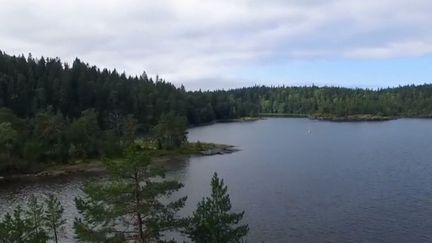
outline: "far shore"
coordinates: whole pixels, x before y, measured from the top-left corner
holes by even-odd
[[[319,120],[331,121],[340,122],[347,122],[368,121],[386,121],[393,120],[397,119],[397,117],[387,116],[376,115],[366,114],[361,114],[342,116],[338,116],[323,114],[317,114],[319,115],[315,115],[309,116],[310,119]]]
[[[191,128],[196,127],[211,125],[219,123],[244,122],[251,122],[261,120],[268,118],[307,118],[313,120],[329,121],[338,122],[345,122],[380,121],[386,121],[399,119],[404,118],[418,118],[425,119],[432,118],[432,116],[388,116],[368,114],[358,114],[341,116],[332,114],[314,114],[280,113],[260,113],[256,116],[243,117],[232,119],[222,119],[213,121],[208,123],[204,123],[197,125],[191,126]]]
[[[403,117],[389,116],[376,115],[368,114],[360,114],[341,116],[336,115],[332,114],[314,114],[310,115],[306,114],[301,114],[279,113],[260,113],[259,115],[262,117],[275,117],[298,118],[308,118],[314,120],[332,121],[337,122],[349,122],[372,121],[385,121],[394,120]]]

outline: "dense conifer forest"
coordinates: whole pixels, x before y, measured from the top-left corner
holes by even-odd
[[[48,161],[65,162],[75,158],[91,158],[103,155],[120,154],[127,142],[137,134],[143,135],[159,131],[164,131],[158,123],[169,117],[178,121],[170,122],[184,128],[187,124],[197,125],[214,121],[257,116],[261,114],[308,115],[322,115],[338,117],[367,114],[377,116],[402,117],[432,117],[432,84],[406,86],[374,90],[311,86],[303,87],[272,87],[258,86],[229,90],[205,91],[186,91],[183,86],[178,87],[158,77],[149,77],[144,73],[139,76],[129,76],[114,70],[100,69],[77,59],[70,65],[62,62],[59,58],[38,58],[19,56],[12,56],[0,51],[0,173],[36,171],[39,164]],[[183,141],[183,137],[176,139],[169,138],[168,147]],[[163,124],[171,124],[168,120]]]
[[[115,126],[116,121],[128,115],[133,115],[145,129],[155,125],[163,113],[172,112],[187,117],[189,124],[199,124],[221,119],[226,119],[257,115],[263,113],[309,114],[322,113],[341,116],[355,114],[373,114],[395,116],[411,116],[420,117],[432,115],[432,84],[414,85],[376,90],[310,86],[304,87],[274,87],[258,86],[222,91],[186,91],[184,87],[177,88],[172,84],[158,77],[150,78],[144,73],[140,76],[128,76],[115,70],[100,69],[76,59],[71,65],[63,63],[59,58],[44,58],[36,59],[29,56],[12,56],[0,52],[0,107],[8,108],[19,117],[24,118],[34,117],[41,112],[51,111],[72,120],[80,117],[83,111],[91,109],[97,113],[98,123],[104,129]]]

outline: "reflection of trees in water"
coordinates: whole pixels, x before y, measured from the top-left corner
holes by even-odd
[[[189,165],[190,161],[190,157],[184,156],[185,157],[180,157],[167,160],[162,162],[162,164],[164,167],[169,173],[170,174],[174,173],[177,174],[181,174],[183,173],[178,173],[186,169]]]

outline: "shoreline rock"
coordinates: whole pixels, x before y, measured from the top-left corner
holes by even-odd
[[[57,168],[47,169],[34,174],[20,174],[8,176],[0,176],[0,183],[6,183],[11,181],[24,180],[34,180],[47,178],[51,178],[80,173],[97,174],[104,173],[106,170],[103,165],[101,161],[97,161],[87,162],[89,163],[72,164],[61,166]],[[241,150],[235,147],[237,146],[218,144],[214,144],[214,148],[193,153],[189,154],[183,154],[169,155],[153,158],[157,161],[161,162],[181,157],[194,156],[206,156],[227,154],[236,152]]]
[[[240,151],[240,149],[239,149],[234,146],[223,146],[223,147],[211,149],[203,151],[200,152],[200,155],[207,156],[214,155],[218,155],[234,153],[235,152]]]

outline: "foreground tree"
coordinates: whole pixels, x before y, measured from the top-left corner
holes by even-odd
[[[173,181],[161,180],[164,176],[163,170],[152,163],[151,159],[143,152],[134,147],[130,147],[126,153],[124,160],[115,160],[105,161],[111,176],[110,180],[100,183],[90,184],[84,188],[85,198],[76,198],[76,205],[82,217],[75,220],[74,227],[77,239],[81,241],[94,242],[117,242],[134,241],[143,242],[156,241],[160,242],[164,231],[173,230],[181,226],[183,220],[175,218],[176,212],[185,205],[186,197],[181,198],[169,203],[163,203],[168,195],[182,187],[180,183]]]
[[[0,237],[1,242],[23,242],[28,241],[29,238],[33,238],[32,233],[28,231],[30,229],[29,224],[30,226],[29,220],[24,217],[24,212],[20,206],[17,206],[14,210],[12,214],[8,213],[4,215],[0,223],[0,233],[1,239]]]
[[[54,242],[58,243],[58,236],[59,232],[62,228],[66,221],[65,220],[62,216],[64,211],[64,208],[55,196],[51,194],[49,194],[45,201],[45,212],[43,220],[44,220],[45,226],[48,232],[52,234],[51,238]]]
[[[0,242],[10,243],[11,242],[33,242],[38,243],[47,242],[48,240],[52,240],[58,242],[57,234],[59,229],[65,222],[62,217],[63,210],[51,210],[54,208],[62,208],[61,204],[58,201],[53,195],[49,195],[44,203],[38,201],[36,197],[32,196],[27,204],[24,211],[21,206],[17,206],[12,213],[6,213],[0,221]],[[56,221],[56,235],[50,237],[49,233],[52,229],[52,222]],[[54,201],[54,207],[49,204]]]
[[[202,243],[217,243],[240,242],[243,237],[246,236],[249,230],[248,225],[238,225],[244,214],[244,212],[238,213],[231,213],[231,204],[229,195],[227,192],[227,186],[225,186],[223,180],[219,179],[218,175],[215,173],[211,181],[212,192],[210,196],[204,199],[198,204],[198,209],[193,213],[185,233],[195,242]]]
[[[44,205],[38,201],[35,196],[31,196],[25,212],[25,217],[24,221],[25,221],[27,225],[26,230],[27,240],[37,242],[46,242],[49,238],[47,233],[44,227]]]

